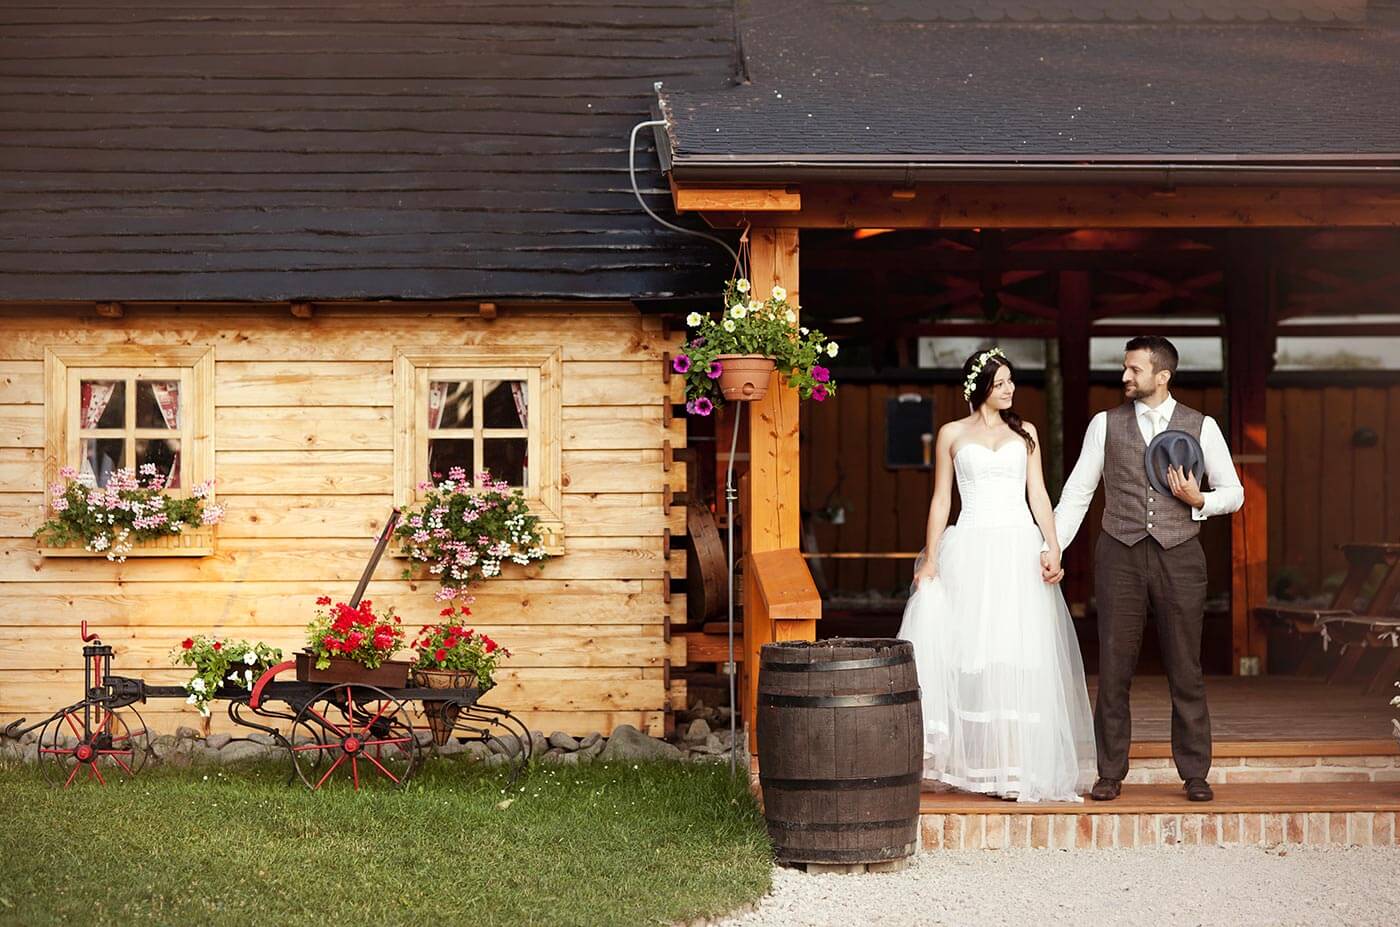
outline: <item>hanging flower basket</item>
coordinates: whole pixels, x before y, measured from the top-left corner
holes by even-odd
[[[439,746],[446,744],[460,712],[459,702],[443,699],[422,698],[422,702],[429,727],[435,743]],[[477,687],[477,676],[474,670],[426,670],[414,669],[414,681],[418,687],[433,689],[469,689]]]
[[[462,624],[472,613],[466,604],[450,604],[440,612],[440,623],[424,627],[411,644],[418,654],[413,673],[418,686],[436,689],[461,689],[476,688],[483,692],[494,686],[493,676],[500,661],[510,656],[510,651],[499,645],[488,635],[466,627]],[[461,706],[453,700],[423,699],[425,712],[436,744],[444,745],[450,736]]]
[[[732,401],[759,401],[766,396],[770,376],[776,365],[774,358],[758,354],[720,354],[715,359],[721,368],[718,384],[724,399]]]
[[[830,370],[822,364],[838,354],[838,344],[827,340],[821,332],[799,326],[796,309],[788,302],[785,288],[776,285],[765,300],[753,297],[749,280],[740,277],[726,282],[724,302],[726,308],[715,316],[692,311],[685,321],[693,334],[672,361],[672,370],[686,377],[687,412],[705,417],[724,401],[753,401],[765,398],[772,371],[776,369],[801,398],[823,401],[835,392]]]

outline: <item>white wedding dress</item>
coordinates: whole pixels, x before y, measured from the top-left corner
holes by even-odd
[[[1092,720],[1079,648],[1060,587],[1043,582],[1039,566],[1042,537],[1026,502],[1027,447],[1018,437],[994,449],[966,443],[955,453],[954,466],[962,507],[958,522],[946,529],[938,549],[938,576],[912,591],[898,636],[913,644],[920,686],[925,732],[925,778],[941,786],[1024,801],[1078,801],[1093,783],[1096,763]]]

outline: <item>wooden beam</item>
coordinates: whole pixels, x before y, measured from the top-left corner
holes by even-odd
[[[801,209],[801,195],[796,187],[712,187],[683,185],[673,181],[671,185],[675,212],[704,211],[767,212],[772,211],[796,212]]]
[[[1061,424],[1057,495],[1079,456],[1089,420],[1089,406],[1091,358],[1090,345],[1093,289],[1089,271],[1073,270],[1058,273],[1057,300],[1059,318],[1056,335],[1060,375],[1059,416]],[[1068,595],[1071,601],[1087,602],[1092,591],[1088,587],[1090,559],[1089,544],[1084,541],[1068,549],[1065,565],[1069,579]]]
[[[1167,190],[1143,186],[1083,185],[924,185],[913,200],[892,199],[893,186],[872,185],[803,185],[800,210],[759,211],[712,207],[706,210],[706,220],[718,227],[752,225],[788,228],[1113,228],[1370,227],[1400,227],[1400,189],[1389,187],[1287,187],[1241,186],[1179,187]]]
[[[779,640],[814,639],[820,601],[812,609],[809,602],[795,612],[785,607],[787,587],[800,590],[815,589],[810,573],[797,551],[800,546],[800,472],[798,398],[795,389],[787,386],[775,371],[764,399],[746,404],[744,426],[748,442],[749,464],[740,499],[744,530],[745,569],[744,598],[744,670],[742,675],[743,711],[750,724],[750,748],[756,752],[757,658],[763,644]],[[766,293],[775,285],[783,285],[793,306],[800,306],[798,247],[798,232],[794,229],[757,229],[750,237],[750,273],[755,293]],[[790,552],[793,566],[779,577],[760,582],[759,569],[770,562],[763,555],[777,551]]]
[[[1226,357],[1229,424],[1228,439],[1233,453],[1242,460],[1238,465],[1244,490],[1244,506],[1232,516],[1231,551],[1232,568],[1231,599],[1233,672],[1240,673],[1244,656],[1258,658],[1261,672],[1266,668],[1267,640],[1265,629],[1253,622],[1253,609],[1266,603],[1268,566],[1267,431],[1266,399],[1268,373],[1274,353],[1275,328],[1271,315],[1277,299],[1269,236],[1238,231],[1230,233],[1227,245],[1230,256],[1226,281]]]

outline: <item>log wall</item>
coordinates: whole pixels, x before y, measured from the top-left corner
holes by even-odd
[[[684,597],[669,595],[670,578],[684,578],[684,507],[668,501],[685,490],[685,469],[669,461],[685,441],[684,420],[668,414],[683,385],[664,374],[666,354],[676,341],[630,308],[504,310],[494,321],[449,307],[398,306],[317,307],[312,319],[293,318],[287,308],[130,307],[116,320],[71,308],[15,305],[0,309],[0,637],[0,719],[39,715],[80,697],[82,661],[77,627],[84,618],[117,648],[116,671],[164,684],[183,682],[189,674],[170,669],[168,650],[188,634],[211,633],[265,640],[289,653],[299,647],[317,595],[349,597],[393,501],[393,351],[396,344],[563,350],[562,468],[565,556],[527,568],[512,567],[477,590],[475,626],[513,649],[492,701],[521,714],[532,728],[586,733],[628,723],[659,734],[669,705],[685,695],[669,681],[668,660],[684,663],[683,641],[669,637],[670,615],[685,616]],[[46,345],[123,344],[207,344],[215,348],[215,447],[219,500],[229,509],[210,558],[133,558],[120,565],[101,558],[42,558],[30,536],[42,519],[44,435],[43,354]],[[385,556],[366,597],[396,608],[410,626],[437,620],[436,582],[401,581],[403,560]],[[153,729],[167,730],[198,717],[177,702],[153,702],[142,709]]]

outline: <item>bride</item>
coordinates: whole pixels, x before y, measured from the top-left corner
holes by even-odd
[[[1052,509],[1044,483],[1036,430],[1012,411],[1013,367],[998,347],[972,355],[964,365],[964,393],[972,414],[943,426],[937,434],[935,488],[928,519],[926,547],[916,564],[913,588],[898,636],[913,643],[921,690],[925,738],[925,777],[939,785],[1021,801],[1078,801],[1092,783],[1096,766],[1092,722],[1081,658],[1069,614],[1057,583],[1062,575]],[[955,476],[962,507],[958,523],[947,525]]]

